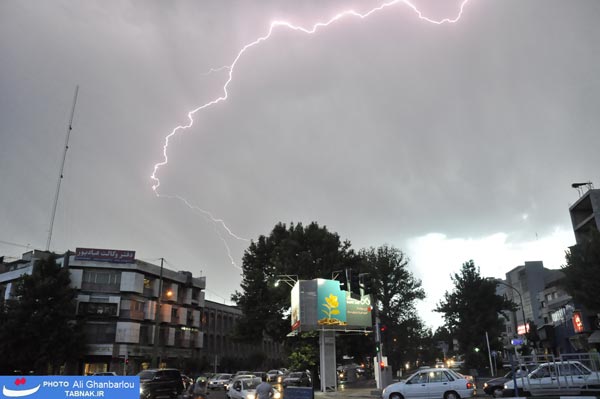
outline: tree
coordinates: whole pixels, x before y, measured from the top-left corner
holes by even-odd
[[[575,301],[589,310],[595,312],[600,312],[600,297],[597,292],[600,292],[600,279],[597,278],[600,271],[600,233],[595,230],[590,230],[587,238],[581,243],[571,247],[566,253],[566,265],[561,268],[566,275],[562,280],[562,285],[567,293],[572,296]]]
[[[481,277],[479,268],[470,260],[462,265],[460,273],[456,273],[451,278],[455,286],[453,292],[446,292],[435,310],[443,314],[445,325],[451,332],[457,340],[464,356],[467,367],[475,368],[482,367],[486,364],[484,352],[486,331],[490,337],[499,337],[502,324],[498,316],[501,315],[505,316],[505,311],[515,311],[517,307],[515,303],[496,294],[496,283]],[[492,340],[491,344],[498,342]]]
[[[9,372],[20,369],[23,373],[32,371],[38,374],[58,374],[61,366],[70,361],[76,361],[84,352],[84,342],[81,324],[75,323],[75,289],[70,287],[70,274],[68,268],[62,268],[56,261],[56,256],[52,255],[48,258],[40,261],[35,264],[31,275],[23,275],[16,283],[16,298],[6,301],[2,310],[0,329],[0,371]]]
[[[377,248],[364,249],[358,253],[361,260],[361,271],[371,274],[373,288],[373,295],[378,304],[381,323],[386,329],[381,335],[384,352],[392,366],[396,370],[402,366],[409,358],[416,359],[417,353],[408,349],[419,347],[418,342],[424,338],[428,333],[417,314],[415,306],[416,301],[425,298],[425,293],[421,286],[421,281],[415,278],[408,269],[408,260],[402,251],[392,246],[384,245]]]
[[[308,280],[316,278],[331,278],[332,272],[350,267],[357,262],[357,257],[350,249],[350,243],[341,241],[339,236],[314,222],[305,227],[300,223],[287,226],[282,223],[277,224],[268,237],[260,236],[257,241],[253,241],[243,255],[241,292],[236,292],[231,298],[243,311],[235,332],[237,339],[247,342],[255,342],[261,340],[264,333],[277,342],[282,342],[290,329],[289,309],[290,305],[290,287],[285,284],[274,286],[279,275],[295,275],[301,280]]]

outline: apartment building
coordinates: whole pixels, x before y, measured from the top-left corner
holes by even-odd
[[[87,349],[77,368],[82,375],[105,371],[114,371],[120,374],[133,374],[150,366],[156,354],[161,366],[175,367],[191,370],[201,357],[204,339],[201,324],[204,302],[205,277],[194,277],[192,273],[170,270],[161,266],[135,259],[135,251],[77,248],[74,253],[68,252],[56,260],[70,270],[71,284],[77,291],[77,306],[76,317],[83,320],[87,343]],[[26,252],[20,260],[0,264],[0,294],[5,300],[14,296],[14,283],[22,274],[30,274],[38,261],[51,255],[47,251],[34,251]],[[154,331],[158,331],[155,348]]]

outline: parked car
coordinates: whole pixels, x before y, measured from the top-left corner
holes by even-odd
[[[500,377],[494,378],[489,380],[483,384],[483,391],[488,395],[498,398],[503,396],[503,391],[505,383],[509,381],[513,380],[513,371],[511,370],[504,375]],[[515,370],[515,376],[518,378],[529,373],[528,369],[523,366],[522,368]]]
[[[465,378],[451,369],[445,368],[428,368],[430,369],[419,370],[403,381],[389,385],[382,391],[382,399],[400,399],[404,398],[408,399],[412,398],[429,399],[462,399],[474,396],[475,387],[472,381]]]
[[[294,386],[305,386],[309,387],[312,386],[312,381],[309,374],[306,372],[292,372],[283,379],[282,383],[283,387]]]
[[[115,372],[98,372],[91,375],[95,376],[117,376],[117,373]]]
[[[175,399],[184,392],[184,388],[181,373],[176,369],[146,369],[137,374],[140,379],[140,399],[154,399],[159,397],[163,397]]]
[[[591,392],[596,393],[600,390],[600,373],[590,369],[578,361],[558,361],[556,362],[542,363],[534,370],[526,376],[516,379],[516,387],[519,395],[544,396],[579,395]],[[515,385],[513,380],[505,382],[503,396],[514,396]]]
[[[233,375],[231,374],[225,373],[221,373],[223,374],[217,374],[209,379],[208,382],[208,388],[211,389],[225,389],[225,385],[229,382]]]
[[[270,382],[277,382],[277,377],[284,374],[284,372],[280,370],[274,369],[273,370],[269,370],[267,373],[267,381]]]

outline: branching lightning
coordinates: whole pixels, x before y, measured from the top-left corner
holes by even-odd
[[[236,67],[241,58],[252,48],[266,41],[273,35],[277,28],[284,28],[306,34],[315,34],[319,29],[324,28],[342,19],[353,17],[361,19],[365,19],[373,14],[395,5],[402,4],[408,7],[417,15],[418,19],[432,24],[439,25],[458,22],[462,16],[465,7],[470,0],[462,0],[457,15],[453,18],[433,19],[426,16],[409,0],[391,0],[362,13],[352,10],[347,10],[339,13],[324,22],[318,22],[308,27],[297,25],[287,21],[277,20],[271,22],[267,31],[264,35],[247,44],[242,47],[229,65],[211,69],[201,75],[206,75],[224,70],[228,71],[228,77],[222,87],[222,94],[210,101],[203,104],[187,113],[188,123],[174,128],[164,139],[163,152],[163,160],[155,164],[150,178],[153,182],[152,189],[156,195],[160,197],[180,200],[193,211],[213,222],[215,226],[215,230],[225,246],[231,262],[235,267],[239,268],[232,257],[230,249],[225,239],[216,227],[219,224],[227,233],[231,237],[237,240],[250,241],[233,233],[224,220],[216,218],[208,211],[193,205],[187,200],[179,196],[165,195],[157,193],[161,182],[157,176],[160,168],[168,164],[168,149],[170,139],[179,132],[191,128],[194,124],[194,115],[199,112],[215,105],[228,99],[229,95],[228,88],[233,79]]]

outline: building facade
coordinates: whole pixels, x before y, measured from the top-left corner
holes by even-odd
[[[205,334],[204,353],[212,371],[217,372],[232,372],[241,369],[254,370],[269,369],[280,367],[284,362],[283,346],[264,335],[259,346],[242,343],[234,340],[234,328],[242,314],[240,308],[206,300],[202,328]]]
[[[85,249],[80,248],[74,253],[67,253],[56,260],[64,266],[69,268],[72,287],[77,290],[76,317],[84,322],[87,350],[76,369],[82,374],[109,371],[130,375],[150,366],[157,359],[161,366],[176,367],[183,370],[192,369],[201,357],[204,339],[201,324],[204,302],[205,277],[193,277],[191,273],[170,270],[163,267],[135,259],[133,251]],[[15,281],[23,274],[30,274],[38,261],[48,257],[49,253],[42,251],[32,251],[23,255],[22,259],[8,263],[3,263],[0,272],[0,294],[5,300],[14,296]],[[154,331],[158,332],[155,344]]]
[[[588,189],[569,209],[572,224],[577,245],[580,244],[589,230],[599,230],[600,222],[600,189]]]

